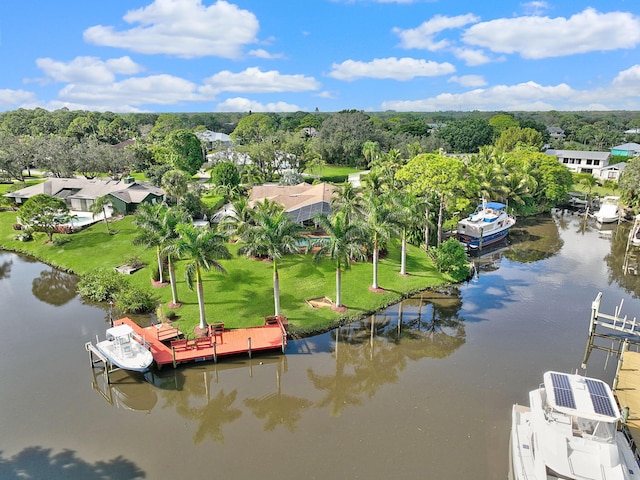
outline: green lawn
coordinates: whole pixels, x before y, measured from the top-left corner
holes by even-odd
[[[338,323],[358,318],[392,303],[410,293],[451,281],[435,270],[430,260],[422,250],[410,246],[407,269],[410,276],[399,276],[400,258],[398,245],[392,245],[387,256],[379,262],[379,284],[386,289],[386,293],[371,293],[368,288],[372,281],[372,263],[358,263],[343,274],[342,302],[350,308],[345,313],[337,313],[329,309],[313,309],[304,300],[325,295],[335,300],[335,267],[329,259],[315,267],[311,255],[289,255],[279,262],[281,290],[281,312],[289,318],[292,332],[302,334],[327,330]],[[151,285],[151,269],[155,267],[155,250],[132,245],[136,230],[130,216],[109,225],[118,234],[109,235],[103,222],[71,235],[61,236],[69,241],[59,246],[46,243],[46,234],[34,234],[34,241],[22,242],[15,240],[16,232],[11,228],[15,221],[15,212],[0,212],[0,248],[28,253],[47,263],[81,274],[100,268],[112,269],[134,254],[149,265],[126,278],[133,283],[154,291],[165,314],[171,298],[170,286],[153,289]],[[207,321],[211,323],[223,321],[228,328],[261,325],[265,315],[274,314],[272,273],[272,263],[237,256],[238,244],[228,244],[234,258],[221,262],[227,271],[226,275],[214,272],[206,272],[204,285]],[[177,262],[178,292],[182,306],[175,311],[179,316],[176,324],[184,333],[191,333],[198,322],[198,309],[196,293],[188,289],[184,280],[184,262]]]

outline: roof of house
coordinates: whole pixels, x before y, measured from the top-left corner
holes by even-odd
[[[612,147],[612,150],[625,150],[630,151],[628,150],[640,151],[640,144],[636,143],[626,143],[624,144]]]
[[[292,216],[295,221],[300,222],[312,219],[318,213],[330,213],[329,204],[335,188],[333,185],[326,183],[321,183],[314,185],[310,185],[306,183],[302,183],[292,186],[286,186],[274,184],[269,184],[254,186],[249,197],[249,204],[253,205],[265,199],[276,202],[285,207],[285,212]]]
[[[30,186],[4,195],[6,197],[27,199],[38,194],[46,194],[65,199],[68,198],[76,198],[95,199],[110,194],[120,197],[116,193],[120,194],[129,190],[129,195],[134,203],[143,199],[150,193],[159,196],[163,196],[164,192],[160,189],[149,184],[133,182],[129,183],[122,180],[117,181],[113,180],[77,178],[51,178],[42,183]]]
[[[615,164],[606,166],[601,169],[602,171],[615,170],[623,171],[626,167],[626,162],[620,162]]]
[[[586,159],[607,160],[611,156],[610,152],[589,151],[569,150],[560,150],[550,149],[545,152],[546,154],[555,156],[559,158],[577,158]]]
[[[214,132],[210,130],[206,130],[201,132],[196,132],[195,134],[199,139],[210,142],[217,142],[217,141],[229,144],[232,143],[229,135],[222,133],[218,132]]]

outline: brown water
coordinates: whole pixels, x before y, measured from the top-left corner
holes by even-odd
[[[522,221],[511,233],[511,246],[477,259],[478,275],[464,285],[422,294],[364,321],[317,337],[291,342],[286,355],[273,355],[165,369],[148,380],[121,372],[111,377],[118,383],[105,386],[102,375],[93,375],[84,343],[104,336],[109,312],[103,309],[83,304],[73,294],[75,278],[14,254],[0,253],[0,295],[2,335],[0,354],[0,478],[131,479],[137,478],[384,479],[506,479],[511,404],[527,402],[527,391],[537,387],[545,370],[571,371],[580,367],[585,346],[591,301],[603,290],[602,311],[611,312],[624,299],[623,313],[640,317],[640,279],[637,258],[625,257],[626,229],[607,236],[571,216],[558,220]],[[601,352],[593,353],[586,373],[611,381],[615,362]]]

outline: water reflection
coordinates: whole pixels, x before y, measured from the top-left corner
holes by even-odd
[[[3,260],[0,264],[0,280],[7,279],[10,277],[11,269],[13,262],[12,260]],[[0,257],[2,257],[1,254]]]
[[[146,477],[145,473],[134,463],[120,456],[107,461],[97,461],[93,463],[78,456],[76,451],[65,449],[56,453],[50,448],[39,446],[32,446],[24,449],[12,457],[4,458],[0,451],[0,478],[7,480],[15,480],[28,478],[37,479],[65,479],[72,480],[105,479],[110,478],[114,479],[129,480],[141,479]],[[56,451],[61,447],[57,446]]]
[[[32,281],[32,293],[37,299],[54,306],[61,306],[67,303],[76,297],[77,285],[79,279],[76,275],[69,274],[51,267],[50,269],[41,271],[39,276]]]

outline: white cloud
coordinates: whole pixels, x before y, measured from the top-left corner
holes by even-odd
[[[482,65],[488,63],[493,60],[488,56],[481,50],[465,48],[454,48],[453,52],[456,57],[465,61],[466,65],[471,66],[477,66]]]
[[[507,53],[518,53],[525,58],[537,59],[562,56],[595,51],[605,51],[626,48],[633,48],[640,43],[640,18],[626,12],[601,13],[592,8],[588,8],[583,11],[568,18],[554,18],[534,16],[527,16],[509,19],[505,18],[474,24],[463,33],[463,41],[468,44],[487,48],[494,52]]]
[[[22,90],[4,89],[0,89],[0,107],[10,109],[15,108],[22,105],[26,103],[35,101],[36,97],[34,93]]]
[[[532,81],[511,86],[500,85],[484,89],[476,89],[460,94],[454,94],[446,93],[420,100],[410,101],[387,101],[382,104],[382,110],[413,111],[428,111],[461,110],[465,111],[478,110],[488,111],[495,110],[548,110],[556,108],[564,102],[569,104],[572,98],[580,94],[564,83],[554,86],[542,86]]]
[[[138,73],[144,69],[137,64],[128,56],[103,61],[96,57],[80,56],[69,62],[63,62],[54,60],[50,58],[42,58],[36,59],[37,66],[49,77],[58,82],[74,82],[94,84],[105,84],[112,83],[115,79],[115,74],[124,74],[129,75]]]
[[[483,76],[477,75],[465,75],[463,76],[453,76],[447,81],[450,82],[457,83],[462,86],[472,88],[477,87],[481,87],[487,85],[487,83]]]
[[[276,102],[264,104],[259,102],[240,97],[228,99],[218,104],[216,108],[217,111],[226,112],[244,112],[248,111],[257,112],[288,112],[299,111],[302,109],[295,104],[291,104],[284,102]]]
[[[255,49],[249,51],[247,55],[252,56],[257,58],[268,59],[279,59],[284,58],[284,55],[280,54],[273,54],[263,49]]]
[[[189,102],[207,100],[202,96],[196,93],[196,85],[184,79],[169,75],[156,75],[145,77],[128,79],[108,85],[92,85],[70,84],[64,87],[59,93],[58,97],[60,101],[91,105],[111,105],[112,111],[122,111],[121,106],[137,106],[149,104],[166,105],[177,105]]]
[[[332,70],[328,75],[335,79],[350,81],[362,78],[391,79],[402,81],[406,81],[418,77],[425,77],[443,75],[449,74],[455,72],[455,67],[449,63],[439,63],[432,61],[426,61],[422,59],[389,57],[391,58],[375,59],[370,62],[365,62],[350,60],[345,61],[340,64],[332,64]]]
[[[621,90],[621,94],[625,92],[628,94],[636,95],[640,96],[640,65],[634,65],[628,69],[620,72],[614,79],[612,83],[614,87]]]
[[[148,6],[127,12],[123,19],[128,23],[136,25],[129,29],[118,31],[112,26],[95,25],[84,31],[84,41],[93,44],[127,49],[137,52],[148,54],[165,54],[188,58],[207,56],[217,56],[227,58],[236,58],[241,56],[243,46],[256,41],[259,24],[255,15],[223,0],[219,0],[210,6],[202,6],[202,0],[156,0]]]
[[[466,25],[479,21],[479,17],[471,14],[452,17],[437,15],[429,20],[424,22],[418,28],[405,30],[396,27],[392,31],[400,37],[401,41],[400,47],[408,49],[410,48],[423,49],[434,51],[441,50],[451,45],[448,40],[442,40],[436,41],[434,36],[445,30],[464,27]]]
[[[535,15],[539,15],[548,9],[550,7],[546,1],[539,1],[534,1],[529,2],[521,4],[524,10],[527,14]]]
[[[298,92],[316,90],[320,87],[320,83],[316,81],[313,77],[308,77],[300,74],[294,75],[284,75],[275,70],[271,71],[263,72],[257,67],[251,67],[239,73],[235,73],[228,71],[222,71],[204,80],[204,86],[200,88],[202,93],[211,94],[215,95],[223,91],[234,92],[247,92],[254,93],[277,92]]]

